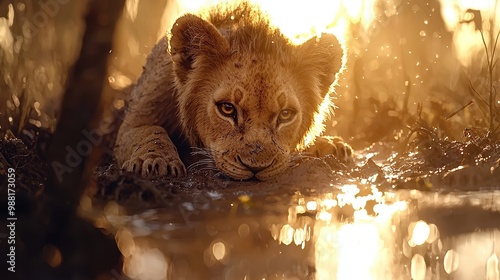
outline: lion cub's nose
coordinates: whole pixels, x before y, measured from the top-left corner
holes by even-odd
[[[261,171],[272,165],[273,162],[269,163],[271,164],[263,165],[255,165],[249,164],[244,162],[238,154],[237,158],[239,162],[255,175],[256,174]]]

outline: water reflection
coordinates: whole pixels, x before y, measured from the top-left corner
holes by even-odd
[[[500,229],[486,232],[477,232],[456,237],[451,240],[453,249],[451,253],[447,252],[448,258],[448,262],[444,262],[448,265],[447,270],[454,274],[454,279],[466,280],[465,279],[493,279],[497,280],[500,279],[498,271],[498,256],[500,253],[500,248],[499,244],[500,240]]]
[[[392,273],[391,268],[393,261],[392,245],[394,241],[394,233],[391,221],[395,213],[406,209],[406,202],[386,202],[383,194],[374,186],[369,187],[370,193],[360,196],[360,189],[355,185],[345,185],[341,187],[341,192],[337,194],[336,199],[332,198],[333,194],[329,194],[318,204],[323,206],[317,216],[317,222],[315,226],[315,237],[316,279],[392,279]],[[332,219],[340,209],[346,207],[351,207],[354,212],[350,221],[336,221]],[[369,201],[372,209],[367,208]],[[369,216],[368,211],[374,213]]]
[[[112,202],[105,207],[105,213],[94,220],[96,225],[115,233],[115,239],[124,259],[123,274],[131,279],[492,279],[499,280],[500,226],[487,227],[481,226],[469,231],[461,211],[468,211],[469,205],[480,206],[484,210],[473,219],[480,220],[482,216],[490,216],[497,212],[491,208],[498,206],[498,193],[492,192],[483,195],[459,193],[453,194],[433,194],[414,191],[381,192],[376,186],[347,184],[339,186],[331,186],[331,192],[305,195],[298,192],[286,197],[260,197],[248,195],[222,193],[216,197],[206,193],[206,198],[212,198],[201,206],[190,201],[180,201],[172,207],[148,210],[134,215],[126,215],[123,208]],[[445,215],[446,219],[428,219]]]

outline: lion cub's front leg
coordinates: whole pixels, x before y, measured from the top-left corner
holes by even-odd
[[[354,161],[353,157],[354,155],[353,149],[340,137],[323,136],[321,137],[317,137],[315,143],[310,147],[305,150],[305,152],[310,153],[314,156],[318,157],[322,157],[331,154],[335,155],[340,161],[345,163],[349,163]]]
[[[145,177],[156,175],[163,175],[180,176],[186,174],[185,166],[180,159],[176,148],[165,129],[165,124],[169,123],[175,126],[177,113],[175,95],[173,91],[172,68],[172,62],[167,51],[167,41],[164,37],[153,49],[148,58],[142,74],[132,92],[131,99],[122,124],[119,129],[114,150],[114,155],[118,165],[126,171],[138,173]]]
[[[144,177],[149,177],[159,175],[181,176],[186,174],[186,170],[184,165],[180,159],[176,149],[163,127],[151,125],[141,126],[142,127],[131,128],[126,125],[122,125],[119,132],[115,149],[115,156],[119,165],[123,170],[140,174]]]

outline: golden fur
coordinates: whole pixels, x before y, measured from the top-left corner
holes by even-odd
[[[162,39],[154,48],[149,56],[143,72],[132,93],[130,104],[118,133],[115,149],[115,157],[118,164],[128,171],[140,173],[144,176],[159,175],[182,175],[186,173],[184,162],[188,163],[190,147],[200,147],[219,171],[234,179],[248,179],[254,177],[265,180],[277,175],[289,166],[290,155],[305,145],[305,139],[314,139],[318,133],[314,128],[314,113],[326,114],[318,111],[325,100],[329,102],[329,90],[342,66],[342,49],[334,35],[324,34],[319,38],[313,38],[299,46],[292,45],[278,30],[271,27],[265,17],[256,9],[247,4],[226,11],[214,10],[205,19],[189,14],[180,17],[172,27],[169,49],[167,38]],[[345,147],[350,153],[350,147],[333,141],[328,147],[314,150],[314,154],[336,153],[336,147]]]

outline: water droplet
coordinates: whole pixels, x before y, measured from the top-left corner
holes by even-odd
[[[118,110],[122,109],[125,105],[124,100],[116,100],[114,103],[114,108]]]
[[[409,230],[412,230],[411,234],[411,239],[415,245],[421,245],[428,239],[430,232],[430,228],[428,224],[423,221],[419,221],[414,224],[412,224],[409,226]],[[413,229],[412,229],[412,225],[413,225]]]
[[[426,264],[424,258],[419,254],[415,254],[417,255],[414,255],[411,261],[411,276],[413,280],[423,280],[425,279],[426,271]]]
[[[283,226],[280,232],[280,242],[286,245],[288,245],[292,243],[294,234],[294,229],[288,224],[287,224]]]
[[[449,274],[453,272],[458,269],[459,265],[459,257],[458,253],[453,250],[448,250],[445,255],[443,265],[446,272],[447,273]]]
[[[310,201],[308,202],[307,202],[306,206],[307,210],[311,211],[315,211],[317,208],[317,202],[315,201]]]
[[[272,224],[274,225],[271,225],[270,231],[272,236],[274,240],[277,240],[279,236],[280,231],[277,225],[276,224]]]
[[[337,201],[334,199],[325,199],[324,201],[323,199],[323,204],[327,210],[332,208],[336,206],[337,206]]]
[[[318,213],[316,217],[318,219],[324,221],[328,223],[332,220],[332,214],[326,211],[322,211]]]
[[[62,261],[62,255],[60,250],[55,246],[51,244],[49,244],[44,246],[43,251],[43,257],[48,264],[53,268],[59,267]]]
[[[296,231],[295,229],[294,238],[293,236],[294,242],[297,246],[298,246],[304,243],[305,241],[305,237],[306,235],[304,229],[300,228],[299,227]]]
[[[486,266],[486,279],[489,280],[496,280],[500,279],[499,265],[499,261],[497,255],[494,253],[488,258]]]
[[[14,9],[12,4],[9,4],[8,7],[8,11],[7,15],[8,25],[10,28],[13,24],[14,20]]]
[[[126,258],[132,255],[136,248],[133,236],[131,232],[129,230],[125,229],[121,229],[116,233],[115,238],[117,246],[120,251],[125,258]]]
[[[430,232],[428,237],[426,241],[429,243],[433,243],[435,241],[439,238],[439,231],[436,225],[434,224],[429,224],[429,226]]]
[[[212,247],[212,252],[215,258],[220,261],[221,260],[225,257],[226,253],[226,249],[224,243],[223,243],[219,241],[219,242],[214,243]]]
[[[241,224],[238,229],[238,233],[240,236],[241,237],[246,237],[250,232],[250,227],[246,224]]]

